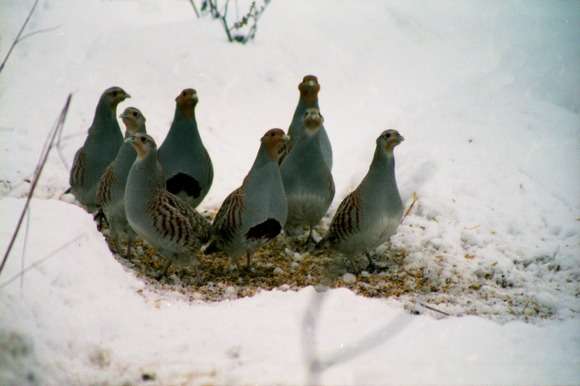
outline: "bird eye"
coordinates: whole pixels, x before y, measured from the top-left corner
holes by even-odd
[[[141,142],[144,143],[146,142],[146,138],[145,137],[141,137]]]
[[[117,91],[113,91],[112,94],[113,97],[116,97],[117,96],[119,92]]]
[[[186,92],[184,90],[182,93],[182,96],[186,96]]]
[[[132,115],[136,118],[138,116],[137,112],[133,112],[133,114]]]
[[[386,133],[385,137],[388,138],[391,136],[391,133]]]

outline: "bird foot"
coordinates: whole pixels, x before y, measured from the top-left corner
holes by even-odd
[[[366,256],[368,260],[368,264],[366,268],[366,271],[370,273],[376,273],[383,272],[387,270],[388,270],[388,263],[375,260],[376,255],[366,254]]]

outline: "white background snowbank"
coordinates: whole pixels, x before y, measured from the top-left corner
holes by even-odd
[[[317,1],[272,2],[260,23],[257,40],[246,46],[228,44],[219,23],[194,17],[188,1],[42,1],[27,31],[58,26],[56,30],[28,38],[18,45],[0,78],[0,178],[2,186],[2,238],[4,246],[21,202],[6,198],[23,196],[46,135],[70,90],[75,93],[65,131],[64,153],[69,166],[91,120],[96,100],[103,89],[116,83],[134,96],[120,107],[135,105],[145,113],[150,133],[161,142],[172,119],[175,95],[184,87],[195,87],[201,97],[197,112],[202,136],[214,161],[216,180],[202,208],[215,208],[240,182],[253,160],[260,135],[271,126],[287,127],[297,100],[297,84],[305,73],[316,73],[322,85],[320,103],[335,155],[336,205],[366,172],[377,134],[386,128],[398,128],[407,140],[397,150],[398,185],[405,199],[416,191],[420,201],[392,241],[409,252],[408,263],[425,267],[432,278],[475,281],[481,272],[504,278],[514,288],[505,293],[488,282],[479,293],[460,293],[447,311],[486,314],[507,320],[510,307],[525,309],[527,302],[535,303],[542,313],[566,322],[546,322],[540,327],[516,322],[503,326],[473,317],[438,321],[421,316],[386,344],[324,374],[326,383],[571,383],[579,380],[578,284],[580,276],[580,122],[580,5],[576,2],[451,2]],[[153,368],[165,381],[192,371],[215,371],[222,382],[301,383],[304,372],[298,337],[299,322],[312,289],[293,294],[275,292],[229,303],[192,305],[170,297],[135,291],[143,286],[114,261],[89,217],[74,207],[52,200],[34,202],[27,256],[31,263],[81,233],[84,237],[27,274],[22,293],[17,280],[0,291],[2,334],[16,331],[34,344],[41,384],[78,382],[94,377],[117,382],[122,372],[132,379],[143,369]],[[398,303],[366,300],[338,290],[325,305],[321,341],[325,350],[350,342],[401,313]],[[5,0],[0,5],[0,52],[5,53],[27,12],[31,1]],[[54,200],[67,186],[68,170],[55,155],[49,160],[38,194]],[[104,373],[86,358],[100,350],[111,353],[111,364]],[[516,305],[489,303],[479,295],[520,297]],[[20,264],[17,252],[0,278],[0,284],[18,271]]]

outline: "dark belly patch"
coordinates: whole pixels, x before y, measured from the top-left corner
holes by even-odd
[[[272,219],[267,219],[267,220],[249,229],[245,236],[248,240],[267,239],[272,239],[280,233],[282,228],[280,223],[276,220]]]
[[[182,173],[177,173],[166,181],[166,187],[169,192],[176,195],[183,191],[189,196],[196,198],[200,197],[201,192],[201,188],[200,184],[196,179],[189,175]]]

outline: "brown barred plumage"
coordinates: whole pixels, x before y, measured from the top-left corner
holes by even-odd
[[[237,229],[241,222],[241,214],[244,207],[244,191],[242,186],[231,193],[227,196],[216,215],[213,225],[213,229],[215,233],[220,235],[224,240],[229,241],[233,238]]]
[[[97,187],[96,200],[97,204],[101,206],[106,205],[111,202],[111,188],[116,180],[113,170],[113,168],[110,164],[105,170],[101,178]]]
[[[84,176],[86,165],[86,157],[82,146],[75,154],[70,176],[70,182],[71,187],[76,187],[84,185]]]
[[[147,208],[147,212],[153,219],[153,224],[163,237],[185,248],[196,250],[201,247],[201,243],[209,240],[209,224],[207,220],[177,197],[161,188],[154,195]]]
[[[329,229],[326,239],[331,242],[339,241],[343,240],[360,229],[360,194],[358,190],[355,190],[348,195],[341,203],[335,214]]]

